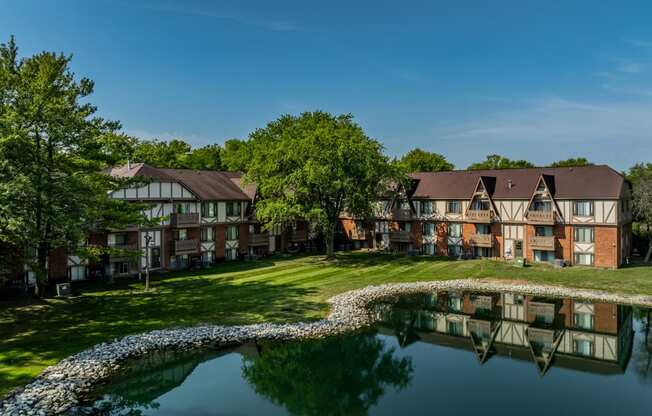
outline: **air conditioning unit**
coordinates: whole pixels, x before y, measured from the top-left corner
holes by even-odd
[[[60,297],[67,297],[71,296],[71,287],[70,283],[63,283],[61,284],[57,284],[56,286],[57,296]]]

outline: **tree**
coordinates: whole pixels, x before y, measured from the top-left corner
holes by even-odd
[[[386,191],[391,180],[399,177],[384,154],[380,143],[367,137],[361,127],[354,123],[351,115],[336,116],[323,112],[305,112],[299,116],[285,115],[250,134],[250,160],[247,165],[246,180],[257,184],[261,199],[256,208],[256,217],[269,226],[283,224],[289,221],[304,219],[311,221],[324,235],[329,259],[334,256],[333,246],[336,222],[344,209],[355,216],[366,216],[372,211],[372,204],[380,193]]]
[[[221,159],[222,148],[218,145],[209,145],[193,149],[182,158],[182,166],[187,169],[208,170],[224,170]]]
[[[247,172],[247,165],[250,159],[250,148],[249,143],[250,142],[236,139],[229,139],[224,143],[224,147],[222,151],[222,159],[224,168],[230,171],[243,172]]]
[[[525,160],[512,160],[502,156],[496,154],[488,155],[484,161],[471,164],[467,169],[472,170],[501,169],[528,168],[535,167],[533,164]]]
[[[366,415],[370,407],[377,403],[384,393],[386,387],[392,387],[399,390],[408,386],[413,370],[411,359],[394,357],[394,350],[386,348],[383,340],[370,333],[285,344],[262,346],[262,353],[255,358],[243,357],[243,378],[252,386],[256,393],[267,398],[276,404],[284,406],[291,415]]]
[[[645,258],[645,262],[649,262],[652,252],[652,164],[638,164],[631,168],[628,177],[632,182],[633,190],[632,194],[633,204],[633,210],[636,220],[640,223],[639,232],[643,237],[647,237],[648,243],[648,249]]]
[[[580,157],[578,158],[571,158],[564,160],[557,161],[550,164],[549,167],[569,167],[590,166],[594,163],[589,162],[587,158]]]
[[[13,36],[8,43],[0,46],[0,244],[12,244],[25,249],[27,263],[36,274],[38,295],[47,276],[47,260],[51,250],[62,246],[74,248],[84,241],[88,232],[104,219],[105,215],[133,220],[136,216],[142,216],[137,207],[120,207],[121,213],[116,213],[118,202],[109,197],[109,192],[125,184],[100,172],[105,162],[97,155],[98,139],[117,130],[120,123],[105,120],[94,115],[97,109],[85,100],[93,92],[93,82],[86,78],[76,79],[69,69],[70,57],[44,52],[19,60]]]
[[[403,165],[405,170],[408,172],[426,172],[449,171],[454,169],[454,165],[447,161],[446,157],[438,153],[428,152],[418,148],[416,148],[403,155],[400,161]]]

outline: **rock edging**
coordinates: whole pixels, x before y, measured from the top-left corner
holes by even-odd
[[[594,301],[638,305],[652,308],[652,296],[614,294],[601,291],[574,289],[543,285],[506,283],[472,279],[452,280],[378,285],[346,292],[329,299],[331,311],[325,319],[313,322],[285,324],[259,324],[235,326],[202,325],[193,327],[151,331],[146,333],[128,336],[109,342],[99,344],[87,350],[69,357],[46,369],[23,389],[12,394],[0,404],[0,415],[52,415],[73,412],[81,396],[89,391],[94,384],[106,379],[118,370],[121,362],[129,358],[140,357],[157,350],[169,349],[184,350],[211,345],[225,347],[250,341],[291,340],[322,337],[352,331],[373,324],[374,319],[369,313],[369,305],[378,301],[391,299],[400,296],[442,290],[504,291],[555,297],[573,297]]]

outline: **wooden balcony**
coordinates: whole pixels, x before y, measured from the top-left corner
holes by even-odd
[[[288,241],[293,243],[304,242],[308,240],[308,235],[307,230],[296,230],[294,231],[290,230],[288,234]]]
[[[554,211],[550,210],[551,211],[546,211],[528,210],[526,217],[528,223],[533,224],[540,224],[553,225],[555,222],[555,215]]]
[[[368,232],[366,230],[362,229],[363,230],[352,230],[350,233],[349,238],[352,240],[366,240],[368,236]]]
[[[477,247],[484,247],[491,248],[493,245],[493,239],[491,234],[472,234],[469,238],[469,245]]]
[[[397,209],[392,212],[392,217],[396,220],[402,220],[404,221],[413,219],[413,214],[411,209]]]
[[[170,217],[170,222],[171,226],[176,227],[191,227],[199,225],[199,213],[172,213]]]
[[[492,219],[492,210],[468,210],[466,214],[466,221],[476,223],[490,223]]]
[[[248,242],[249,246],[265,246],[269,245],[269,234],[265,233],[260,233],[258,234],[249,234],[249,240]]]
[[[398,230],[400,231],[391,231],[390,234],[390,241],[399,242],[412,242],[412,236],[411,232],[407,231],[402,231]]]
[[[555,236],[533,236],[535,237],[530,237],[529,242],[529,248],[536,250],[552,251],[555,250]]]
[[[199,247],[198,240],[194,239],[190,239],[186,240],[174,240],[174,251],[176,255],[191,254],[195,254],[199,252]]]

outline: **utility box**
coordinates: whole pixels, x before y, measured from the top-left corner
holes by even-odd
[[[71,287],[70,283],[63,283],[61,284],[57,284],[56,286],[57,296],[60,297],[67,297],[71,296]]]

